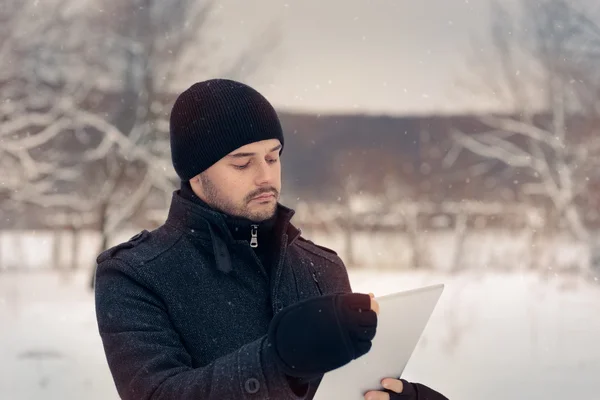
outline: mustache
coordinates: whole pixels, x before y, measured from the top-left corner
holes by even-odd
[[[252,200],[252,199],[264,194],[273,194],[277,199],[279,195],[279,192],[273,187],[267,187],[265,188],[261,188],[254,191],[247,195],[246,200],[248,201]]]

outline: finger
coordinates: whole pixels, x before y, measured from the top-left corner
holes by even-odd
[[[379,314],[380,308],[379,309],[379,304],[375,299],[371,298],[371,305],[370,303],[371,310],[375,311],[378,315]]]
[[[376,328],[372,327],[359,327],[349,332],[350,336],[357,341],[372,341],[374,338],[376,334]]]
[[[361,354],[359,355],[365,354],[370,351],[370,350],[372,346],[372,342],[370,341],[357,341],[355,344],[355,348],[357,352],[357,354]]]
[[[371,310],[367,310],[359,313],[355,313],[354,319],[357,323],[357,326],[361,327],[377,327],[378,317],[375,311]]]
[[[379,391],[369,391],[364,395],[365,400],[390,400],[390,395],[387,393]]]
[[[354,310],[361,312],[364,310],[370,310],[371,300],[368,295],[364,294],[356,293],[351,293],[349,294],[344,294],[339,297],[339,301],[340,301],[344,304],[344,308]]]
[[[383,388],[391,390],[396,393],[402,393],[404,389],[404,385],[402,381],[397,379],[391,378],[386,378],[381,381]]]
[[[369,295],[372,299],[373,298],[376,296],[371,292],[370,291]]]

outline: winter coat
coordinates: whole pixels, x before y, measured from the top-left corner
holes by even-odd
[[[294,393],[286,376],[279,370],[271,352],[266,351],[266,335],[271,318],[285,307],[310,297],[339,292],[352,292],[346,268],[335,252],[306,240],[290,221],[295,211],[278,204],[280,245],[272,268],[264,267],[246,240],[235,240],[220,213],[198,206],[175,191],[166,223],[151,232],[144,230],[129,240],[105,251],[98,256],[95,288],[97,321],[107,360],[119,395],[124,399],[312,399],[321,379],[311,381],[307,394],[300,396]]]

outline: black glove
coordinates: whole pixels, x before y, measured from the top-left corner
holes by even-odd
[[[269,344],[275,353],[281,368],[288,376],[311,378],[338,368],[367,353],[371,347],[371,340],[375,337],[377,322],[377,315],[370,307],[371,299],[367,294],[346,293],[321,296],[308,299],[287,307],[274,317],[270,325],[268,335]]]
[[[403,389],[402,393],[397,393],[391,390],[387,389],[383,390],[383,392],[388,393],[391,400],[448,400],[446,397],[430,388],[426,386],[419,383],[412,383],[407,381],[403,379],[399,379],[403,382]]]

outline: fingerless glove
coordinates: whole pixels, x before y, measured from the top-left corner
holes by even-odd
[[[338,368],[363,355],[370,350],[372,340],[376,334],[377,314],[370,308],[371,300],[367,294],[346,293],[327,295],[308,299],[287,307],[274,317],[269,327],[268,341],[282,369],[288,376],[310,378]]]

